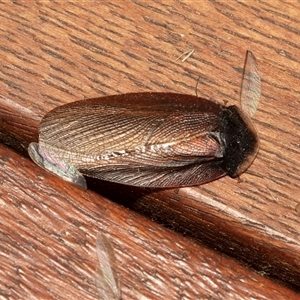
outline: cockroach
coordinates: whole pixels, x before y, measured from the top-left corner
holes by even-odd
[[[99,299],[104,300],[120,300],[121,298],[120,279],[117,271],[116,258],[114,253],[114,249],[109,240],[105,235],[98,232],[96,242],[96,247],[99,264],[96,271],[96,283],[98,288],[99,294]]]
[[[235,178],[248,169],[256,156],[259,146],[258,135],[250,119],[256,109],[260,96],[260,79],[255,58],[251,51],[247,51],[240,98],[241,109],[234,105],[227,107],[216,102],[190,95],[170,93],[133,93],[83,100],[60,106],[47,113],[42,120],[39,129],[39,143],[30,143],[29,148],[29,155],[35,163],[66,180],[86,189],[85,175],[105,180],[129,185],[160,188],[199,185],[227,175]]]

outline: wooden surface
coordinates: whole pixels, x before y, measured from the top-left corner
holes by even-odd
[[[144,217],[112,202],[90,191],[85,192],[75,187],[70,189],[64,182],[53,176],[48,176],[30,161],[4,147],[0,147],[0,171],[6,179],[2,183],[1,201],[0,254],[1,261],[0,278],[0,295],[5,299],[97,299],[98,295],[95,282],[95,273],[97,266],[95,243],[95,234],[100,231],[110,238],[116,253],[118,271],[121,277],[122,299],[280,299],[298,299],[298,294],[246,268],[235,261],[167,229]]]
[[[93,278],[96,262],[94,239],[98,230],[108,233],[115,245],[120,269],[123,299],[249,299],[249,295],[261,299],[296,299],[300,286],[300,216],[296,209],[299,204],[300,136],[299,124],[300,65],[299,52],[300,42],[299,3],[278,1],[266,2],[163,1],[140,1],[28,2],[24,1],[0,3],[0,62],[0,140],[18,153],[1,146],[0,181],[1,210],[0,233],[0,260],[3,266],[0,271],[0,295],[4,299],[83,299],[97,299],[97,294]],[[35,166],[25,155],[28,143],[37,139],[38,124],[45,113],[56,106],[81,99],[130,92],[150,91],[195,94],[196,83],[199,77],[197,95],[234,105],[238,103],[244,56],[248,48],[256,55],[262,80],[262,96],[254,121],[260,136],[261,145],[258,157],[239,182],[228,177],[202,186],[175,190],[145,190],[88,180],[89,187],[112,200],[111,202],[90,191],[84,193]],[[177,58],[183,53],[193,49],[194,53],[184,62]],[[219,252],[215,252],[193,242],[192,238]],[[223,256],[222,252],[237,259],[239,263]],[[163,229],[158,222],[174,230]]]

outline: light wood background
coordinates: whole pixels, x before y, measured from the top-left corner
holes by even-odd
[[[296,1],[96,1],[1,1],[0,6],[0,238],[0,299],[98,299],[95,283],[97,260],[95,250],[95,236],[98,231],[105,233],[111,240],[115,248],[121,280],[123,299],[266,299],[298,299],[300,287],[300,215],[295,208],[299,205],[300,133],[300,3]],[[248,171],[241,176],[241,182],[227,177],[202,186],[169,190],[147,190],[88,180],[90,190],[84,192],[40,169],[29,160],[26,149],[30,141],[37,141],[38,124],[45,113],[58,105],[82,99],[131,92],[153,91],[195,94],[197,79],[199,96],[229,104],[238,104],[242,72],[246,50],[251,50],[256,56],[262,80],[262,96],[254,121],[260,136],[261,147],[258,156]],[[186,60],[177,59],[181,54],[191,50],[195,52]]]

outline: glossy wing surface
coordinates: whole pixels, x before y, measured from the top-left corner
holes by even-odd
[[[201,164],[187,165],[180,167],[166,168],[168,167],[149,167],[139,168],[122,166],[111,168],[99,168],[97,167],[86,170],[81,170],[84,174],[104,180],[109,181],[136,186],[150,187],[155,188],[166,188],[198,185],[212,181],[226,175],[226,172],[222,169],[222,160],[213,160],[209,161],[203,162]]]
[[[59,107],[48,113],[41,122],[40,131],[40,141],[52,145],[59,149],[77,153],[82,153],[92,155],[121,151],[132,151],[137,147],[170,143],[187,140],[197,137],[208,131],[218,131],[219,117],[222,106],[213,102],[192,96],[178,94],[140,93],[137,94],[128,94],[80,101]]]

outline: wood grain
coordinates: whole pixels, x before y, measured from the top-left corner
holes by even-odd
[[[0,259],[1,263],[0,276],[0,299],[97,299],[98,295],[95,282],[95,273],[97,268],[96,243],[97,232],[102,232],[111,240],[117,256],[117,265],[121,281],[122,299],[230,299],[232,294],[241,299],[298,299],[298,294],[242,266],[232,259],[199,245],[195,242],[171,231],[142,216],[112,202],[90,191],[85,192],[75,187],[70,188],[58,178],[46,173],[29,160],[22,157],[7,148],[0,146],[0,171],[3,176],[1,183]]]
[[[24,155],[29,142],[37,140],[37,127],[43,115],[56,106],[77,100],[121,93],[149,91],[195,94],[196,83],[199,78],[197,94],[202,97],[230,104],[238,104],[244,57],[247,49],[251,50],[256,56],[262,80],[262,96],[254,121],[260,136],[261,147],[257,158],[248,171],[241,176],[241,182],[226,177],[214,182],[198,187],[159,191],[135,189],[101,182],[89,181],[89,187],[108,197],[169,227],[248,264],[264,274],[288,283],[295,289],[300,289],[300,257],[299,216],[296,210],[299,200],[300,143],[299,100],[300,60],[299,56],[300,26],[298,21],[299,3],[286,1],[261,2],[257,1],[200,1],[140,1],[35,2],[15,1],[0,4],[0,61],[0,140]],[[32,182],[24,181],[27,176],[18,174],[15,181],[21,184],[28,194],[33,195],[53,177],[29,164],[28,170],[32,175]],[[68,195],[74,188],[56,179],[55,185],[40,196],[43,201],[57,192],[56,188],[60,187],[62,195]],[[2,193],[16,192],[13,183],[4,186],[12,174],[2,175]],[[3,219],[3,238],[12,234],[8,229],[14,213],[7,208],[10,217]],[[177,58],[183,53],[191,49],[195,52],[184,62]],[[26,237],[18,241],[22,247],[30,247],[31,243]],[[82,222],[71,209],[72,222]],[[59,218],[62,226],[68,226],[69,218]],[[54,213],[49,216],[53,225],[58,222]],[[94,236],[94,231],[88,227],[85,232],[90,236]],[[125,247],[128,237],[122,237],[120,244]],[[46,245],[56,244],[56,240],[45,240]],[[61,205],[57,202],[52,208],[57,210]],[[37,282],[33,288],[37,291],[41,283]],[[79,248],[74,241],[71,247]],[[34,235],[40,239],[38,230]],[[16,164],[11,171],[18,169]],[[17,161],[22,157],[14,156]],[[16,220],[20,218],[18,210]]]

